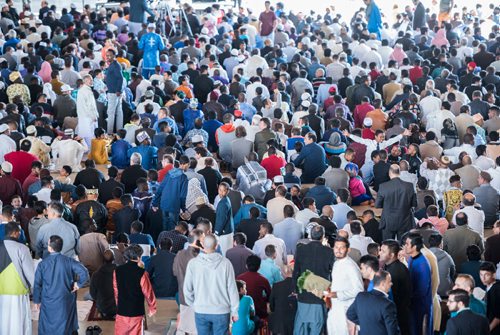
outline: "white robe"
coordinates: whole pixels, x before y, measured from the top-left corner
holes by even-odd
[[[354,300],[358,293],[364,290],[362,278],[358,265],[348,256],[343,259],[335,261],[332,271],[332,279],[331,292],[337,292],[337,298],[332,298],[332,307],[328,313],[327,324],[328,335],[348,335],[348,328],[346,314],[347,310]]]
[[[78,90],[77,101],[77,106],[78,124],[76,128],[76,132],[80,137],[84,138],[86,143],[90,148],[91,140],[94,136],[94,131],[97,127],[98,112],[95,98],[93,92],[89,86],[84,85]]]
[[[84,140],[81,143],[71,139],[61,140],[55,139],[51,146],[55,161],[55,165],[57,170],[61,169],[63,165],[68,165],[72,167],[73,172],[79,172],[81,169],[81,162],[83,158],[84,153],[89,150],[87,145]]]

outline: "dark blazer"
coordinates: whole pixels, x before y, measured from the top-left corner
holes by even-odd
[[[470,310],[463,310],[456,316],[449,319],[447,323],[446,332],[447,335],[485,335],[490,334],[489,327],[488,319],[481,315],[475,313]]]
[[[88,189],[98,189],[101,183],[105,181],[104,175],[98,170],[94,168],[87,168],[77,173],[73,185],[77,186],[81,184],[85,186]]]
[[[383,208],[380,224],[380,229],[386,229],[390,231],[408,231],[414,226],[414,209],[417,205],[416,193],[412,184],[403,181],[398,177],[380,185],[376,200],[376,208]]]
[[[258,219],[254,219],[250,218],[251,219],[243,219],[237,227],[235,232],[240,232],[244,233],[247,237],[247,241],[246,246],[250,249],[252,249],[255,243],[259,239],[259,234],[260,224],[267,221],[266,220],[257,218]]]
[[[334,261],[334,256],[332,248],[323,245],[318,241],[312,241],[307,244],[298,244],[296,249],[295,264],[293,274],[294,287],[296,287],[297,280],[304,271],[309,270],[315,274],[327,280],[331,280],[331,272]],[[298,301],[303,303],[314,304],[322,304],[323,300],[308,292],[303,292],[298,295]]]
[[[382,161],[377,162],[373,167],[373,176],[374,174],[373,182],[373,186],[374,190],[378,192],[380,184],[381,184],[390,180],[388,173],[389,173],[390,165],[389,163]]]
[[[116,181],[113,177],[101,183],[98,190],[99,201],[104,204],[106,204],[108,200],[114,199],[112,193],[115,188],[118,187],[124,190],[124,185],[120,182]]]
[[[381,292],[374,289],[369,292],[360,292],[356,297],[354,301],[348,309],[346,315],[347,318],[354,323],[360,326],[360,335],[370,334],[371,335],[395,335],[400,334],[400,332],[397,320],[397,313],[395,304],[390,300]]]
[[[273,285],[269,300],[271,312],[269,316],[269,328],[274,334],[287,335],[293,334],[294,321],[297,308],[296,304],[291,297],[291,295],[294,290],[293,282],[292,278],[286,278],[286,279]]]
[[[139,210],[134,208],[130,208],[130,206],[127,206],[114,213],[113,217],[113,221],[115,224],[115,239],[121,233],[125,233],[130,234],[131,223],[136,220],[138,220],[141,214]]]

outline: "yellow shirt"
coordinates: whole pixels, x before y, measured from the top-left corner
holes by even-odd
[[[93,138],[91,142],[91,148],[89,158],[94,160],[96,164],[106,164],[108,161],[108,154],[107,149],[108,141],[105,139],[97,139]]]

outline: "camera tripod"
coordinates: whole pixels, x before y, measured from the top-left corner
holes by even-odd
[[[187,30],[186,34],[192,37],[193,35],[186,13],[179,1],[177,4],[178,8],[173,7],[166,1],[158,1],[156,4],[156,9],[159,14],[159,22],[161,22],[161,26],[160,28],[163,34],[166,34],[167,28],[167,24],[170,29],[169,36],[172,36],[176,34],[179,29],[181,36],[183,33],[183,29]]]

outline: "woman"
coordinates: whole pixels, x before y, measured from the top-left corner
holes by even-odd
[[[400,67],[403,63],[403,59],[407,58],[407,54],[404,52],[402,44],[397,43],[394,47],[394,49],[392,53],[390,54],[389,59],[389,60],[393,60],[397,62]]]
[[[41,68],[39,72],[38,70],[38,74],[42,79],[43,83],[47,83],[51,81],[51,77],[52,69],[51,65],[48,61],[44,61],[41,65]]]
[[[346,144],[342,142],[341,141],[340,133],[334,132],[330,135],[328,142],[322,142],[321,145],[324,149],[328,157],[332,155],[339,155],[345,152],[347,148]]]
[[[431,45],[433,45],[439,48],[443,47],[444,46],[449,47],[449,45],[450,45],[448,40],[446,37],[446,30],[443,28],[442,28],[438,30],[435,36],[432,40]]]

